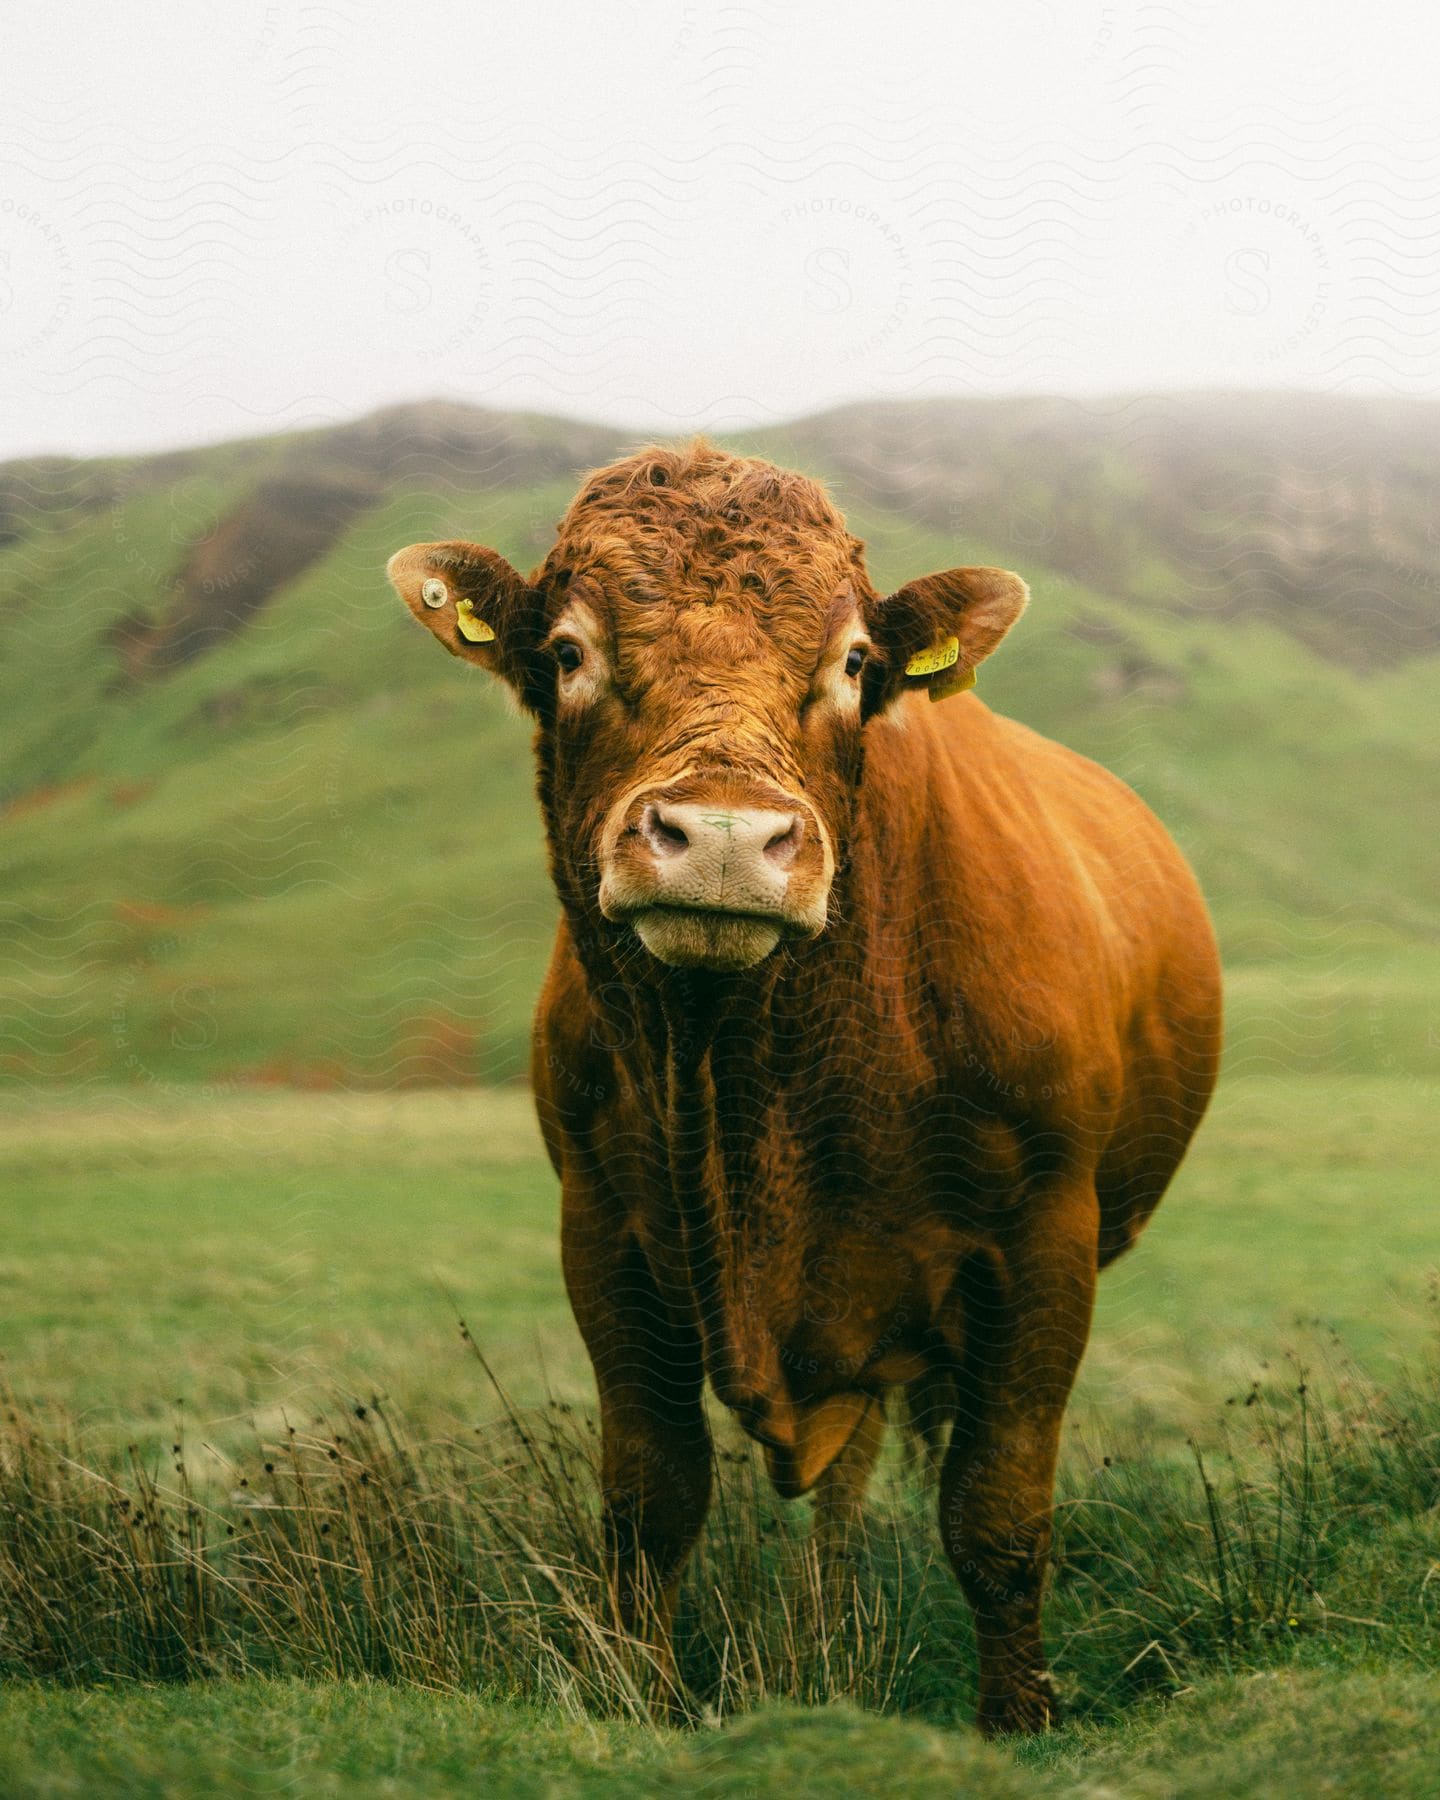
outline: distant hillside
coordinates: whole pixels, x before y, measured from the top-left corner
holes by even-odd
[[[429,402],[327,430],[134,460],[34,460],[0,468],[0,1077],[381,1083],[512,1077],[522,1069],[528,1020],[553,920],[531,792],[527,729],[491,685],[433,649],[393,599],[381,573],[388,552],[417,537],[470,536],[494,543],[523,568],[542,556],[579,470],[634,439],[609,428]],[[1150,799],[1190,851],[1212,898],[1231,965],[1232,1056],[1253,1065],[1415,1068],[1440,1065],[1433,944],[1440,921],[1440,857],[1435,830],[1440,619],[1429,410],[1384,402],[1172,400],[1154,403],[932,402],[858,406],[749,438],[745,444],[830,477],[883,585],[959,561],[1000,561],[1027,573],[1036,603],[981,682],[985,699],[1111,764]]]
[[[1387,666],[1440,646],[1440,406],[1384,399],[1248,394],[1116,400],[1030,399],[941,400],[846,407],[775,434],[831,468],[870,505],[898,509],[938,529],[983,536],[1017,563],[1032,560],[1112,594],[1212,620],[1269,618],[1322,653],[1362,667]]]
[[[420,481],[440,490],[523,486],[565,476],[613,454],[623,435],[612,428],[528,414],[495,412],[457,402],[436,400],[391,407],[343,425],[134,458],[80,459],[41,457],[0,464],[0,546],[18,540],[47,525],[59,525],[126,504],[145,492],[183,488],[187,482],[268,471],[282,479],[301,480],[321,472],[377,494],[402,482]]]

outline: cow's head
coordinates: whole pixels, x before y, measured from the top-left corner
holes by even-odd
[[[529,582],[493,551],[463,541],[414,545],[392,557],[388,574],[411,610],[452,652],[503,677],[540,724],[541,793],[561,900],[617,933],[632,931],[656,959],[673,966],[736,970],[761,962],[782,939],[811,938],[825,929],[836,870],[847,860],[866,724],[912,690],[937,698],[963,689],[1026,605],[1025,583],[1005,571],[965,568],[923,577],[882,600],[869,584],[862,549],[820,486],[805,477],[700,444],[681,450],[649,449],[590,476],[561,523],[555,547]]]

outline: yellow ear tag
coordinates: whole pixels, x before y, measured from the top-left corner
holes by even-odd
[[[495,641],[496,634],[490,626],[475,616],[472,602],[467,598],[462,598],[456,601],[457,628],[462,638],[471,643],[481,643]]]
[[[928,649],[912,656],[905,666],[905,676],[917,677],[934,674],[953,665],[959,658],[959,645],[957,636],[950,636]]]
[[[938,702],[958,693],[974,688],[976,684],[976,672],[974,666],[956,669],[931,683],[927,690],[930,702]]]

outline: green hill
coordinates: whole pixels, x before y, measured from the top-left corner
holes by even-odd
[[[0,1072],[5,1078],[390,1085],[517,1076],[553,919],[532,794],[527,729],[492,685],[428,645],[383,582],[384,557],[414,538],[474,536],[526,567],[542,555],[579,471],[626,440],[603,427],[427,403],[325,431],[125,461],[31,461],[0,468]],[[1396,403],[1202,400],[1159,403],[934,402],[849,408],[743,442],[830,478],[884,585],[953,562],[1002,561],[1030,578],[1035,604],[981,683],[986,700],[1108,763],[1150,799],[1192,855],[1213,902],[1230,966],[1232,1060],[1250,1066],[1433,1069],[1440,1060],[1436,800],[1440,548],[1423,454],[1436,414]]]

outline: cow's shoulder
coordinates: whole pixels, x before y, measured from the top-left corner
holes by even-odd
[[[869,905],[887,909],[895,920],[892,940],[912,962],[907,991],[940,995],[956,1019],[948,1038],[964,1056],[961,1072],[1032,1100],[1037,1088],[1096,1103],[1119,1082],[1132,1020],[1146,1005],[1182,936],[1203,943],[1208,932],[1195,883],[1179,851],[1139,796],[1104,768],[966,695],[936,707],[908,700],[893,725],[880,720],[866,777]]]
[[[937,884],[971,916],[1001,923],[1030,956],[1043,956],[1045,940],[1067,932],[1067,946],[1124,951],[1178,912],[1189,922],[1199,893],[1184,857],[1145,801],[1117,775],[1084,755],[966,696],[934,708],[907,702],[900,728],[883,737],[879,752],[889,765],[883,788],[910,796],[903,827],[921,886]]]

